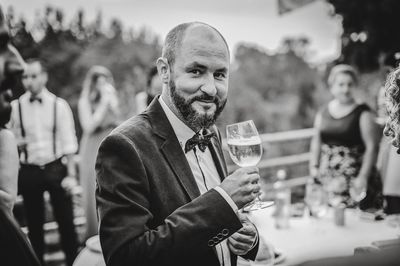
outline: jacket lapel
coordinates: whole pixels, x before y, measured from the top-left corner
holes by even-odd
[[[209,146],[210,151],[214,162],[220,177],[221,181],[223,181],[227,175],[227,169],[222,150],[220,142],[214,137],[213,137]]]
[[[210,128],[211,131],[215,133],[215,137],[212,138],[209,147],[213,160],[214,161],[221,180],[222,182],[228,174],[227,168],[222,149],[221,144],[221,138],[220,133],[215,125]]]
[[[148,116],[151,122],[155,134],[161,138],[160,145],[159,145],[161,152],[170,166],[183,189],[191,200],[192,200],[199,196],[200,192],[196,183],[189,165],[182,149],[170,123],[161,106],[157,99],[160,97],[156,97],[145,112]]]
[[[192,200],[200,195],[200,192],[196,183],[189,165],[181,147],[174,133],[173,137],[176,139],[171,138],[167,139],[161,147],[161,150],[165,158],[174,172],[180,183],[190,198]]]
[[[173,130],[173,129],[158,100],[159,96],[157,96],[151,103],[144,113],[144,115],[149,117],[155,134],[160,137],[159,147],[166,160],[177,178],[183,189],[191,200],[195,199],[197,197],[201,195],[194,177],[185,155]],[[218,137],[213,137],[209,146],[210,151],[218,172],[222,181],[227,175],[227,170],[220,142],[220,138]],[[231,262],[232,266],[237,262],[232,257],[232,252],[231,255]],[[215,247],[213,250],[217,259],[218,257]],[[213,130],[219,135],[219,133],[215,126]]]

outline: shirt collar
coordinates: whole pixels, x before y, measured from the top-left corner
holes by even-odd
[[[195,133],[191,128],[190,128],[176,116],[164,101],[162,98],[162,94],[158,99],[158,100],[168,119],[182,147],[184,147],[184,146],[188,139],[192,138]]]
[[[35,96],[36,97],[44,99],[42,98],[45,97],[49,94],[49,90],[48,92],[47,88],[43,88],[40,93]],[[29,91],[25,92],[27,93],[27,98],[29,99],[32,95],[33,94]]]

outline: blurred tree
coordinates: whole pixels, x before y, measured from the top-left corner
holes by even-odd
[[[348,63],[357,66],[360,71],[365,72],[376,70],[379,66],[379,58],[383,55],[391,54],[400,51],[400,34],[398,34],[398,13],[400,9],[400,1],[396,0],[354,0],[350,1],[344,0],[327,0],[334,8],[335,14],[341,15],[343,28],[342,41],[342,54],[338,61]]]
[[[83,9],[79,9],[73,21],[71,22],[70,26],[70,30],[73,36],[78,40],[84,41],[87,37],[87,30],[84,24],[84,13]]]
[[[115,41],[122,40],[123,34],[123,26],[121,21],[117,19],[113,19],[111,22],[109,32],[109,37],[113,40]]]
[[[144,27],[136,36],[132,31],[128,39],[122,22],[116,19],[112,20],[108,29],[102,29],[103,19],[102,14],[99,10],[93,21],[85,21],[85,11],[79,10],[70,22],[64,22],[64,13],[58,8],[49,5],[41,12],[36,12],[34,22],[29,26],[23,18],[16,24],[14,10],[10,7],[7,17],[13,39],[13,42],[25,59],[35,57],[42,59],[48,68],[49,76],[48,88],[68,101],[71,105],[76,117],[76,105],[85,74],[92,65],[98,64],[106,66],[112,71],[121,102],[121,107],[126,117],[132,115],[136,111],[134,97],[137,92],[145,89],[145,81],[147,70],[153,65],[161,50],[159,43],[159,37]],[[80,132],[79,123],[76,123],[78,133]],[[24,93],[21,88],[20,94]]]
[[[14,23],[14,42],[25,58],[34,56],[43,59],[48,67],[49,73],[48,88],[68,100],[75,113],[78,99],[84,77],[91,66],[99,64],[111,69],[120,98],[121,108],[125,118],[135,113],[136,108],[134,98],[136,93],[145,89],[147,70],[155,64],[156,58],[161,54],[160,37],[145,27],[125,29],[124,25],[118,20],[112,20],[107,30],[102,27],[103,19],[100,10],[93,21],[87,21],[83,10],[79,10],[70,22],[65,22],[63,11],[48,5],[42,13],[37,13],[33,25],[28,27],[23,18],[20,23]],[[309,51],[309,40],[304,37],[285,38],[277,54],[270,54],[256,47],[242,44],[237,47],[230,77],[229,103],[218,123],[221,126],[242,120],[253,119],[261,133],[307,127],[311,126],[316,107],[315,98],[316,91],[315,84],[318,80],[318,72],[309,66],[305,59]]]
[[[12,41],[14,46],[19,50],[23,58],[37,57],[39,52],[38,50],[38,46],[33,37],[31,33],[27,30],[26,21],[22,18],[21,18],[18,24],[14,25],[14,32]]]
[[[283,41],[279,53],[270,55],[256,47],[247,45],[239,45],[236,50],[234,65],[231,75],[230,88],[230,98],[234,103],[230,112],[234,113],[230,117],[230,122],[248,119],[252,116],[261,132],[272,132],[312,126],[312,122],[316,107],[314,99],[315,84],[318,78],[318,74],[316,70],[311,68],[305,60],[303,56],[307,55],[307,46],[309,42],[305,37],[299,38],[288,38]]]

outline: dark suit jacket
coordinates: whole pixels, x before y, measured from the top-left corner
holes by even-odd
[[[210,266],[219,264],[213,243],[218,243],[228,237],[243,226],[230,206],[220,194],[212,188],[201,196],[185,156],[174,132],[160,104],[157,97],[145,112],[130,119],[114,130],[101,144],[96,162],[97,182],[96,196],[100,223],[100,240],[107,265],[133,265],[138,266],[189,265]],[[227,175],[219,138],[214,138],[209,146],[222,180]],[[247,258],[254,259],[258,248],[258,244],[247,254]],[[236,256],[231,254],[232,265],[236,265]]]
[[[0,265],[5,266],[13,266],[18,265],[25,266],[40,266],[39,260],[37,258],[31,246],[26,237],[14,219],[14,218],[0,208]]]

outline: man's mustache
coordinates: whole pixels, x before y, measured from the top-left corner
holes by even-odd
[[[219,106],[221,101],[220,101],[219,97],[216,96],[212,96],[205,94],[202,95],[193,97],[189,102],[190,104],[196,101],[199,101],[212,102],[218,106]]]

